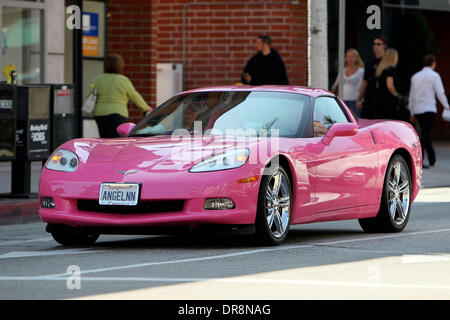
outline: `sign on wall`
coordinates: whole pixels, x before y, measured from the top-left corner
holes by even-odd
[[[82,20],[83,24],[83,56],[92,57],[99,57],[100,52],[99,51],[99,13],[85,12],[84,11]]]

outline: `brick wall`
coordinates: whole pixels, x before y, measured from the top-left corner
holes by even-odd
[[[151,101],[151,55],[151,0],[109,0],[108,3],[107,40],[108,46],[107,50],[109,54],[113,53],[122,55],[125,61],[125,68],[124,73],[132,82],[136,88],[148,103]],[[143,114],[138,108],[130,103],[129,110],[130,120],[137,122],[142,118]]]
[[[163,0],[109,0],[108,41],[108,52],[123,54],[127,64],[125,73],[132,81],[137,89],[153,107],[156,102],[156,63],[160,62],[183,63],[183,11],[186,15],[185,89],[191,89],[196,87],[234,84],[240,81],[241,72],[247,61],[255,52],[255,37],[265,33],[272,37],[273,45],[280,53],[285,62],[291,85],[307,85],[307,16],[306,0],[302,0],[295,4],[289,4],[284,0],[274,0],[272,4],[262,4],[254,0],[227,1]],[[130,113],[131,121],[138,121],[142,115],[133,107]]]

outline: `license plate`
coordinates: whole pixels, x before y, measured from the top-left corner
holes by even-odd
[[[138,201],[139,193],[139,184],[131,184],[109,183],[103,183],[100,188],[99,203],[101,205],[128,205],[130,206],[137,205]]]

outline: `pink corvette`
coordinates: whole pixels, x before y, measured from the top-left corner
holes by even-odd
[[[290,225],[357,218],[365,232],[401,232],[409,220],[412,204],[420,189],[422,173],[422,155],[419,139],[413,127],[404,122],[358,120],[338,97],[324,90],[290,86],[235,86],[197,89],[181,93],[161,105],[136,125],[129,123],[119,126],[117,130],[122,137],[113,139],[88,138],[71,140],[60,146],[48,159],[40,179],[40,215],[55,240],[64,245],[91,245],[103,234],[163,234],[178,230],[214,229],[219,226],[234,229],[244,228],[252,230],[261,243],[271,245],[285,241]]]

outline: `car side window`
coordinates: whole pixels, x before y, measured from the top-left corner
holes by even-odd
[[[319,97],[315,99],[313,120],[314,126],[314,137],[320,137],[325,135],[331,126],[335,123],[348,123],[349,121],[345,114],[339,105],[334,98],[330,97]]]

